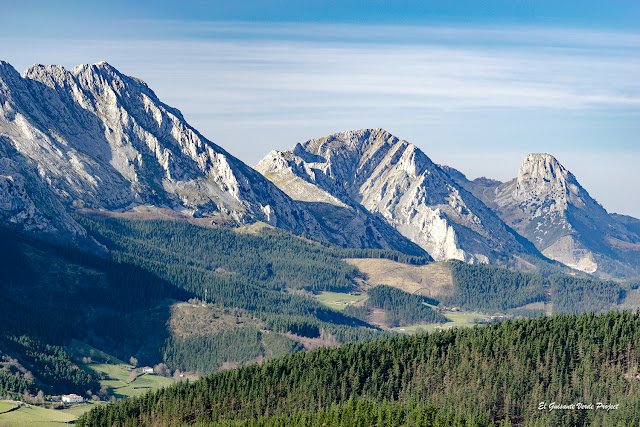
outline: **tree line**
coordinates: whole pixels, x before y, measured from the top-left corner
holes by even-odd
[[[356,306],[350,305],[344,309],[344,313],[361,319],[365,321],[371,308],[383,309],[385,312],[385,324],[389,327],[405,326],[422,323],[447,323],[449,320],[439,312],[424,304],[425,303],[437,306],[439,302],[432,298],[414,294],[410,294],[399,289],[385,285],[379,285],[367,290],[368,297],[364,302],[362,306]]]
[[[465,418],[539,426],[554,425],[628,425],[640,422],[640,381],[638,371],[640,356],[640,313],[614,312],[604,314],[562,315],[519,320],[407,337],[398,337],[361,344],[348,344],[338,348],[323,348],[208,376],[192,383],[182,383],[113,405],[97,407],[77,420],[78,426],[142,425],[221,422],[231,420],[256,420],[267,415],[289,417],[300,411],[322,412],[351,400],[398,403],[405,408],[420,405],[454,411]],[[562,404],[602,402],[619,406],[613,411],[565,410],[550,411],[538,409],[541,402]]]
[[[8,366],[0,370],[0,395],[19,395],[26,393],[34,395],[40,390],[47,394],[77,393],[83,395],[89,390],[97,392],[100,388],[98,380],[94,375],[82,370],[72,361],[70,356],[63,347],[46,344],[40,339],[25,335],[17,336],[6,334],[0,335],[0,355]]]
[[[449,261],[455,291],[453,295],[440,297],[441,302],[449,306],[458,306],[464,309],[482,311],[488,313],[498,312],[534,316],[542,313],[525,309],[512,310],[527,304],[544,301],[552,303],[554,313],[577,314],[589,311],[600,312],[609,310],[627,295],[618,282],[559,274],[553,274],[546,277],[540,274],[518,272],[488,265],[473,265],[457,261]]]

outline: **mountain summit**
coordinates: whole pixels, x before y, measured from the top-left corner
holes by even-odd
[[[630,261],[640,253],[640,237],[626,228],[607,213],[605,209],[593,199],[572,174],[553,155],[533,153],[526,156],[515,179],[499,185],[483,185],[467,181],[466,186],[493,208],[506,223],[533,243],[546,256],[574,268],[590,273],[601,273],[606,276],[622,277],[637,275],[640,271]]]
[[[76,235],[84,232],[66,212],[73,207],[122,211],[140,205],[153,205],[193,214],[213,215],[239,222],[258,220],[295,232],[307,232],[326,239],[322,228],[311,215],[254,170],[202,136],[187,123],[179,111],[161,102],[150,88],[141,80],[126,76],[105,62],[89,65],[80,65],[69,71],[60,66],[33,65],[21,77],[7,62],[0,62],[0,190],[3,202],[0,206],[0,215],[9,223],[20,229]]]
[[[404,236],[424,249],[436,260],[455,259],[471,262],[492,262],[516,254],[529,252],[496,215],[472,195],[457,184],[414,145],[399,139],[382,129],[366,129],[339,133],[297,144],[291,152],[272,152],[257,165],[257,169],[296,200],[319,201],[364,209],[371,215],[384,220]]]

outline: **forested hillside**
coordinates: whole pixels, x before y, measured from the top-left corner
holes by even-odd
[[[139,266],[177,287],[188,291],[208,300],[229,307],[237,307],[255,311],[297,316],[310,316],[333,323],[347,324],[353,321],[334,311],[329,310],[291,292],[296,290],[348,292],[358,288],[355,281],[362,273],[342,260],[349,257],[393,259],[408,264],[424,264],[428,260],[391,251],[364,249],[348,249],[300,238],[276,229],[264,228],[255,236],[226,229],[198,227],[181,221],[141,221],[110,218],[98,220],[78,217],[79,221],[102,243],[109,248],[114,259]],[[522,273],[488,265],[473,265],[452,260],[449,264],[455,292],[438,298],[444,304],[487,313],[504,312],[538,315],[541,311],[513,310],[531,303],[540,302],[553,303],[553,313],[581,313],[587,311],[605,311],[614,307],[626,294],[617,282],[555,274]],[[384,305],[377,296],[368,302],[382,309]],[[388,288],[384,293],[386,299],[391,298]],[[444,321],[433,317],[426,322]]]
[[[161,349],[168,337],[166,323],[169,316],[169,303],[174,299],[188,299],[190,294],[174,287],[143,269],[132,265],[98,257],[69,248],[49,244],[0,228],[0,295],[0,324],[2,328],[0,338],[0,394],[29,392],[32,396],[41,390],[46,393],[77,393],[86,396],[88,390],[96,394],[99,386],[95,378],[78,369],[64,347],[75,337],[128,359],[134,355],[141,360],[158,363]]]
[[[348,249],[300,238],[279,230],[264,227],[257,235],[235,232],[228,229],[198,227],[182,221],[152,221],[128,220],[111,218],[99,220],[78,217],[79,221],[102,243],[114,253],[149,261],[148,268],[156,270],[175,281],[184,280],[183,287],[203,297],[206,283],[213,283],[219,287],[225,287],[232,282],[239,286],[251,285],[273,290],[304,289],[310,291],[348,291],[354,288],[353,278],[359,273],[340,258],[355,257],[388,258],[407,263],[425,263],[425,258],[406,255],[397,252],[373,249]],[[154,264],[170,264],[163,270]],[[180,268],[194,270],[189,274],[182,272]],[[198,272],[202,277],[195,278]]]
[[[177,221],[78,218],[94,237],[111,250],[106,258],[30,239],[14,232],[0,229],[2,250],[0,286],[0,317],[4,334],[0,344],[3,360],[0,389],[9,392],[97,391],[95,380],[80,377],[72,368],[49,376],[29,357],[56,357],[61,365],[72,363],[62,349],[74,337],[127,361],[131,356],[146,364],[166,363],[170,369],[205,374],[230,366],[278,357],[321,345],[334,346],[351,342],[366,342],[394,335],[367,324],[369,310],[383,311],[382,327],[447,322],[442,314],[423,304],[455,306],[487,313],[538,314],[542,311],[518,308],[528,303],[551,302],[554,312],[578,313],[591,310],[596,312],[608,310],[625,295],[618,283],[559,275],[543,276],[455,262],[446,264],[451,270],[454,293],[433,298],[415,295],[387,286],[360,288],[366,276],[342,260],[348,257],[387,258],[414,264],[424,264],[427,260],[390,251],[341,248],[267,228],[253,235],[228,229],[207,228]],[[361,307],[350,306],[341,312],[330,308],[309,296],[325,290],[366,292],[367,298]],[[181,304],[192,316],[198,306],[207,313],[203,330],[189,325],[186,317],[177,331],[166,326],[175,321],[175,306]],[[198,297],[197,304],[183,303]]]
[[[436,407],[472,419],[486,418],[497,422],[507,419],[514,424],[540,425],[607,426],[638,424],[640,420],[640,313],[610,312],[606,314],[563,315],[520,320],[437,333],[394,338],[363,344],[349,344],[336,349],[324,348],[209,376],[192,383],[183,383],[133,399],[94,409],[77,421],[80,426],[142,425],[220,422],[224,420],[254,420],[264,416],[292,416],[300,411],[323,412],[352,401],[396,402],[405,412],[418,403],[424,407]],[[548,410],[552,401],[559,405],[594,404],[594,410],[581,409]],[[595,410],[598,402],[617,408]],[[542,401],[548,409],[538,409]]]
[[[337,288],[354,286],[350,278],[358,272],[338,258],[338,254],[355,256],[361,251],[326,247],[281,233],[264,233],[260,236],[242,235],[230,230],[214,230],[176,222],[122,222],[121,235],[113,231],[110,240],[98,236],[113,249],[118,241],[128,252],[113,250],[107,258],[35,240],[11,231],[0,229],[1,268],[0,285],[0,316],[4,337],[0,342],[0,359],[1,392],[74,391],[84,395],[88,389],[96,392],[96,384],[73,379],[75,386],[58,387],[59,380],[50,375],[39,375],[35,364],[30,364],[26,347],[12,344],[15,340],[28,340],[43,348],[59,348],[55,357],[63,357],[64,348],[74,337],[127,360],[133,356],[142,363],[153,364],[166,361],[170,368],[203,373],[212,372],[225,363],[241,363],[258,358],[276,357],[302,349],[301,344],[277,333],[270,336],[255,329],[277,327],[279,332],[297,332],[306,337],[315,338],[324,334],[332,344],[381,338],[389,334],[369,328],[361,321],[327,308],[308,297],[291,293],[297,287],[323,286],[324,281]],[[231,331],[223,329],[209,333],[200,332],[190,337],[174,336],[166,327],[172,317],[172,306],[178,301],[186,301],[197,296],[208,300],[212,310],[239,310],[248,321],[247,328]],[[403,258],[402,254],[374,250],[362,252],[374,256],[395,256]],[[147,235],[135,235],[135,227],[154,233],[155,239]],[[300,264],[286,262],[299,254]],[[128,232],[137,239],[123,236]],[[198,242],[205,242],[198,251]],[[220,351],[208,351],[212,346]]]
[[[343,312],[350,315],[366,320],[366,316],[371,308],[383,309],[385,313],[385,322],[388,327],[406,326],[409,325],[431,323],[444,323],[449,322],[447,318],[423,303],[435,305],[440,304],[437,300],[419,295],[414,295],[392,287],[384,285],[380,285],[367,290],[368,298],[362,306],[349,306]]]
[[[84,394],[89,390],[96,391],[100,388],[97,378],[93,375],[80,369],[72,360],[63,347],[45,344],[42,340],[24,335],[20,336],[14,336],[4,333],[0,337],[0,395],[21,396],[26,393],[35,396],[40,391],[47,394],[77,393]]]
[[[553,314],[579,314],[590,311],[600,312],[612,309],[625,297],[625,291],[618,282],[601,280],[592,278],[555,274],[546,277],[540,274],[516,272],[488,265],[473,265],[455,261],[450,262],[454,288],[453,295],[442,296],[439,301],[450,306],[454,305],[470,310],[477,310],[489,313],[495,312],[536,315],[543,314],[543,310],[513,310],[530,303],[545,302],[553,304]]]

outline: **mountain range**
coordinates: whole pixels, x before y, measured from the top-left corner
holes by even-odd
[[[290,153],[273,151],[255,167],[294,199],[310,203],[320,203],[365,210],[371,216],[384,220],[407,238],[425,250],[435,260],[455,259],[475,263],[495,262],[500,258],[533,252],[518,241],[517,236],[489,209],[475,197],[456,183],[415,146],[397,138],[382,129],[345,132],[297,144]]]
[[[471,181],[454,168],[436,165],[421,149],[380,129],[349,131],[296,144],[290,152],[271,151],[254,170],[190,127],[179,111],[163,103],[142,80],[124,75],[106,62],[78,66],[69,71],[60,66],[33,65],[21,76],[11,65],[0,60],[0,221],[5,226],[53,240],[67,240],[98,248],[72,214],[90,211],[125,212],[142,208],[175,211],[186,217],[204,219],[210,224],[235,225],[257,221],[347,247],[391,249],[436,260],[454,259],[472,263],[488,263],[534,271],[540,263],[560,262],[574,269],[604,277],[627,278],[640,276],[640,220],[608,213],[551,154],[529,154],[514,180],[504,183],[484,178]]]

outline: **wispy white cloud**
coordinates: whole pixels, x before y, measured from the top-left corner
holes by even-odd
[[[640,106],[640,36],[572,30],[517,29],[513,28],[485,29],[326,25],[250,25],[242,23],[193,23],[159,22],[160,27],[183,28],[195,34],[210,31],[228,37],[223,39],[198,38],[189,40],[108,41],[44,40],[31,41],[30,53],[42,51],[59,59],[73,57],[83,63],[100,52],[100,56],[147,79],[158,80],[154,87],[171,97],[179,99],[188,110],[219,112],[254,113],[271,100],[281,108],[304,108],[342,106],[357,109],[385,106],[389,108],[463,109],[470,108],[547,108],[572,109]],[[310,36],[317,34],[337,34],[348,41],[320,42]],[[385,33],[384,42],[363,43],[371,34]],[[275,36],[290,37],[305,34],[309,39],[304,41],[274,40]],[[415,43],[396,43],[390,34],[399,34]],[[216,99],[217,103],[202,104],[205,99]],[[264,40],[255,37],[264,34],[270,37]]]
[[[421,146],[435,160],[453,158],[464,152],[468,160],[481,151],[515,149],[518,156],[527,151],[569,152],[579,147],[599,148],[622,156],[638,158],[637,142],[640,137],[640,35],[567,29],[509,27],[489,28],[362,26],[306,24],[182,23],[171,21],[138,22],[141,39],[0,39],[0,54],[21,71],[33,62],[58,63],[70,68],[79,63],[107,60],[123,72],[146,80],[164,102],[181,109],[198,129],[253,165],[272,148],[287,149],[299,141],[341,130],[363,127],[384,127]],[[496,161],[485,174],[501,177],[509,177],[518,166]],[[639,172],[628,170],[626,174],[640,179]],[[602,197],[613,197],[605,189]]]
[[[135,20],[119,23],[124,28],[143,28],[145,33],[155,37],[174,40],[179,38],[200,39],[284,40],[291,41],[299,40],[329,42],[333,41],[346,42],[404,44],[420,44],[431,43],[471,45],[486,44],[540,46],[560,46],[578,48],[638,49],[640,45],[640,34],[625,32],[575,28],[513,25],[494,25],[436,26],[364,24],[272,22],[214,21]]]

